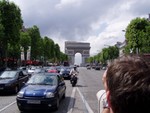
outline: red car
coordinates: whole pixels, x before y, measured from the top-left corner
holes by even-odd
[[[55,67],[51,67],[47,69],[47,72],[52,73],[58,73],[57,68]]]

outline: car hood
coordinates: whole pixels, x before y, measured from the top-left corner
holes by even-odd
[[[56,86],[44,85],[28,85],[21,90],[24,90],[24,96],[31,96],[29,97],[35,96],[33,97],[37,96],[39,97],[42,96],[46,96],[44,95],[48,92],[55,92]]]
[[[15,79],[0,79],[0,84],[5,84],[9,83]]]

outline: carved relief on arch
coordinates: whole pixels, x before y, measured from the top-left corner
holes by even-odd
[[[89,50],[83,50],[83,55],[89,55]]]
[[[67,50],[67,54],[70,55],[74,55],[74,50]]]

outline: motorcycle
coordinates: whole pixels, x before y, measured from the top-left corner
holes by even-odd
[[[73,88],[77,83],[77,79],[78,79],[76,74],[72,74],[72,76],[70,80],[70,81],[72,85]]]

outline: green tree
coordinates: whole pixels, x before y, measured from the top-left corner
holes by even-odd
[[[55,44],[53,40],[51,39],[49,39],[50,43],[50,48],[49,52],[50,50],[50,54],[49,58],[52,60],[55,56],[55,51],[54,47],[55,49]]]
[[[19,58],[20,60],[20,54],[21,56],[20,52],[21,54],[20,49],[20,44],[18,43],[14,44],[8,44],[8,56],[7,54],[8,58],[9,58],[14,61],[10,63],[12,64],[8,64],[7,66],[12,67],[17,66],[16,62],[17,62]]]
[[[2,30],[4,30],[2,25],[1,22],[1,17],[0,19],[0,59],[3,59],[2,58],[3,52],[2,45],[3,41],[2,43],[2,39],[4,35],[4,31]],[[1,67],[3,63],[2,60],[0,60],[0,67]]]
[[[143,18],[136,18],[134,19],[133,19],[127,27],[125,37],[126,37],[127,45],[125,49],[126,53],[128,53],[132,48],[133,52],[134,53],[140,53],[145,52],[146,48],[148,47],[149,41],[150,40],[149,33],[149,29],[150,23],[147,19]],[[145,46],[146,44],[147,46]]]
[[[55,58],[55,62],[59,63],[60,57],[60,48],[58,44],[55,44],[54,47],[55,51],[54,49],[55,53],[55,57],[53,58]]]
[[[19,42],[20,38],[20,30],[22,27],[23,22],[21,16],[21,12],[18,6],[17,7],[14,3],[6,1],[7,0],[2,0],[4,1],[0,1],[0,11],[1,25],[3,26],[3,30],[4,34],[2,38],[1,36],[1,41],[2,45],[1,46],[4,51],[3,57],[7,58],[8,46],[8,44],[10,44],[14,45]],[[7,60],[5,63],[5,66],[7,66]]]
[[[33,26],[33,27],[28,29],[29,35],[31,38],[31,60],[38,60],[36,59],[41,58],[41,53],[39,52],[42,52],[38,50],[40,50],[40,40],[41,38],[39,28],[37,26]]]
[[[44,52],[43,56],[46,63],[46,60],[52,58],[50,57],[51,55],[51,50],[50,52],[51,48],[51,39],[47,38],[49,37],[44,37],[43,44],[43,52]]]
[[[64,61],[68,61],[69,59],[68,60],[68,55],[67,55],[62,52],[60,52],[60,61],[61,65]]]
[[[24,52],[24,57],[26,61],[27,59],[27,49],[28,51],[30,44],[31,46],[31,39],[29,34],[27,33],[29,32],[21,32],[20,44]]]

